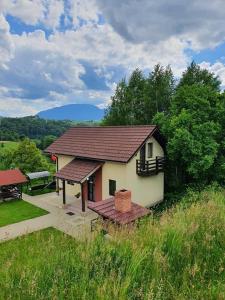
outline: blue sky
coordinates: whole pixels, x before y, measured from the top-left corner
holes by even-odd
[[[222,82],[222,88],[225,88],[225,0],[189,0],[188,10],[185,0],[158,1],[148,0],[135,1],[131,0],[64,0],[1,0],[0,7],[0,115],[7,116],[18,116],[33,115],[42,110],[70,103],[89,103],[103,107],[109,104],[117,83],[123,77],[128,77],[132,70],[138,67],[147,72],[151,71],[155,64],[160,63],[165,66],[170,64],[176,77],[180,76],[189,63],[194,60],[202,66],[219,76]]]

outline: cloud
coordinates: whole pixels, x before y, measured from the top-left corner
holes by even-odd
[[[79,1],[81,0],[69,0],[68,4],[69,10],[69,14],[72,18],[73,21],[72,21],[75,26],[77,26],[83,21],[81,20],[85,21],[85,24],[97,24],[99,19],[99,11],[97,6],[95,0],[85,0]]]
[[[44,19],[44,11],[45,9],[44,4],[42,0],[32,0],[34,1],[26,0],[17,0],[13,1],[9,0],[1,0],[0,8],[0,12],[1,11],[6,14],[10,14],[18,18],[24,22],[24,23],[32,25],[35,25],[39,20]]]
[[[225,89],[225,65],[221,62],[219,62],[219,61],[213,64],[211,64],[208,62],[203,61],[200,65],[203,68],[208,70],[213,73],[217,76],[218,76],[221,81],[222,88]]]
[[[3,85],[9,88],[21,88],[24,92],[24,94],[19,96],[26,98],[34,99],[48,96],[49,91],[54,91],[64,93],[74,89],[83,89],[84,84],[80,77],[85,71],[83,67],[72,57],[65,54],[53,44],[46,40],[44,32],[40,30],[27,34],[23,34],[23,36],[13,36],[13,39],[16,46],[14,56],[7,65],[7,69],[0,71],[0,80]]]
[[[147,72],[151,70],[155,64],[160,63],[164,66],[170,64],[176,76],[180,76],[185,67],[191,60],[185,49],[192,48],[198,49],[213,46],[223,40],[225,28],[221,16],[222,4],[221,0],[210,1],[206,0],[206,4],[200,6],[200,0],[191,0],[188,5],[182,0],[160,1],[144,0],[137,1],[83,0],[0,0],[0,56],[0,114],[15,116],[20,115],[34,114],[41,110],[69,103],[92,103],[102,107],[108,103],[117,83],[122,77],[127,76],[137,67]],[[206,67],[213,70],[224,79],[224,65],[219,63],[212,65],[204,61]],[[217,22],[222,22],[216,29]],[[220,12],[217,6],[221,3]],[[20,30],[16,31],[17,24]],[[207,18],[207,23],[202,19]]]
[[[13,57],[14,47],[9,31],[9,25],[6,21],[2,14],[0,14],[0,71],[1,69],[2,68],[6,68],[6,63]]]
[[[0,7],[0,12],[2,12],[6,15],[8,14],[18,18],[24,23],[28,25],[37,25],[39,22],[50,28],[54,29],[60,25],[60,19],[64,12],[64,1],[62,0],[16,0],[13,1],[9,0],[1,0]]]
[[[144,69],[151,69],[156,63],[160,62],[165,65],[170,64],[174,66],[174,70],[176,74],[180,74],[188,60],[184,50],[187,45],[188,44],[175,38],[172,38],[156,45],[147,43],[138,44],[138,45],[124,39],[114,31],[112,27],[106,24],[104,25],[89,25],[83,26],[78,30],[75,31],[57,32],[50,37],[51,42],[59,46],[59,45],[64,46],[67,42],[67,47],[63,50],[69,55],[71,55],[77,59],[81,60],[88,61],[94,66],[102,68],[112,66],[120,66],[120,67],[132,70],[137,67]]]
[[[138,43],[142,43],[147,41],[151,43],[158,43],[169,39],[175,36],[183,40],[190,41],[193,48],[200,49],[206,47],[213,47],[222,42],[225,38],[225,17],[224,19],[225,4],[225,0],[204,0],[188,0],[161,0],[157,1],[153,0],[139,0],[141,1],[126,0],[122,1],[118,0],[96,0],[105,18],[121,36],[132,42]]]

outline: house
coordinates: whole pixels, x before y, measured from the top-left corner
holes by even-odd
[[[164,145],[163,140],[156,126],[147,125],[145,126],[127,126],[83,127],[72,127],[45,150],[56,158],[56,177],[58,181],[59,190],[63,197],[63,203],[66,204],[66,199],[67,195],[81,197],[82,201],[82,210],[85,211],[85,203],[87,200],[96,202],[106,199],[114,195],[116,190],[125,189],[130,190],[132,194],[132,201],[142,206],[149,207],[154,205],[162,201],[164,197]]]

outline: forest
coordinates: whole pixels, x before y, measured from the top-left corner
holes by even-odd
[[[139,69],[134,70],[130,77],[122,79],[117,86],[115,93],[111,100],[111,104],[108,108],[103,123],[105,125],[129,125],[152,124],[158,125],[160,130],[166,141],[166,148],[167,168],[165,177],[167,191],[171,191],[181,189],[186,185],[202,186],[215,182],[221,184],[225,184],[225,93],[222,89],[220,79],[206,69],[202,69],[193,61],[183,73],[180,79],[175,78],[170,66],[164,67],[160,65],[156,65],[152,72],[147,76]]]

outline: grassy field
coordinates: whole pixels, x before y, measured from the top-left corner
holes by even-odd
[[[13,241],[0,244],[0,299],[91,299],[95,300],[128,299],[157,299],[162,300],[181,299],[225,299],[225,195],[223,191],[208,190],[201,193],[191,193],[184,198],[181,205],[163,214],[160,219],[151,217],[141,222],[137,228],[117,230],[114,233],[114,240],[107,240],[99,233],[90,241],[79,242],[53,229],[44,230]]]
[[[42,209],[22,200],[12,200],[14,201],[0,203],[0,227],[15,223],[29,219],[41,216],[47,214],[48,212]]]
[[[0,141],[0,151],[15,150],[17,148],[18,144],[18,142],[8,141]],[[3,144],[4,146],[1,145]]]

